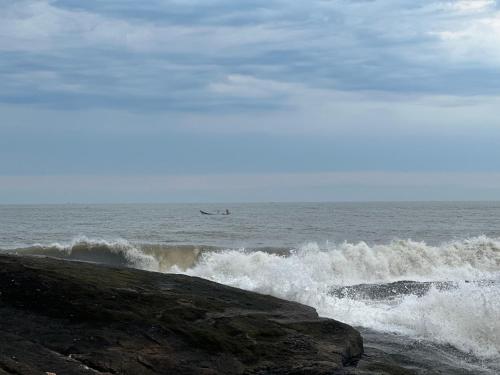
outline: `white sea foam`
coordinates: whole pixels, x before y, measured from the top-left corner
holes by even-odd
[[[500,242],[483,236],[467,240],[449,243],[435,247],[412,241],[400,241],[371,247],[364,243],[339,245],[321,249],[315,244],[309,244],[287,257],[261,252],[248,252],[236,250],[202,254],[198,263],[186,273],[229,285],[303,303],[315,307],[321,315],[344,321],[350,324],[386,331],[396,332],[441,343],[450,344],[461,350],[472,353],[479,357],[494,358],[500,356],[500,288],[498,283],[483,285],[476,283],[457,282],[457,288],[442,290],[432,288],[423,296],[406,295],[391,301],[371,301],[334,297],[329,292],[331,286],[364,283],[380,283],[408,279],[424,281],[435,280],[500,280]]]
[[[118,264],[130,266],[141,269],[151,271],[160,271],[159,263],[155,256],[146,253],[138,247],[123,239],[116,239],[110,240],[89,238],[85,236],[79,236],[67,243],[61,243],[57,242],[46,245],[38,244],[22,249],[18,249],[18,253],[29,254],[35,254],[99,262],[109,264]]]
[[[424,339],[438,343],[452,345],[461,350],[483,358],[500,358],[500,291],[499,285],[480,286],[472,283],[460,283],[458,288],[454,288],[447,290],[440,290],[433,288],[426,294],[420,297],[413,295],[402,296],[399,300],[383,301],[362,301],[346,298],[325,297],[319,305],[315,306],[320,314],[340,320],[356,326],[361,326],[383,331],[401,333],[419,339]]]
[[[167,272],[174,266],[178,269],[184,270],[192,266],[196,261],[201,251],[198,246],[186,245],[137,244],[135,244],[123,239],[114,239],[110,240],[89,238],[85,236],[79,236],[66,243],[36,244],[26,247],[15,249],[14,251],[21,254],[28,254],[43,255],[76,260],[90,261],[113,265],[127,266],[144,270],[158,272]],[[208,246],[207,251],[213,250]]]
[[[500,270],[500,241],[481,236],[475,238],[447,243],[440,246],[429,246],[422,242],[415,242],[410,240],[394,241],[387,245],[378,245],[370,246],[363,242],[355,244],[345,243],[321,247],[314,243],[310,243],[293,252],[288,256],[284,256],[260,251],[248,252],[241,250],[231,250],[215,253],[204,253],[193,271],[206,277],[216,278],[225,283],[248,284],[249,288],[272,281],[280,288],[289,286],[292,290],[310,285],[349,285],[363,283],[377,283],[404,280],[426,281],[477,280],[494,278]]]
[[[261,251],[229,250],[200,252],[197,247],[151,247],[135,245],[125,240],[98,240],[79,237],[68,243],[32,246],[26,252],[125,265],[156,272],[181,272],[233,286],[303,303],[315,307],[320,315],[337,319],[353,325],[371,328],[382,331],[395,332],[440,343],[450,344],[461,350],[486,358],[500,358],[500,240],[481,236],[460,241],[449,242],[438,246],[429,246],[422,242],[407,241],[394,241],[388,244],[371,246],[363,242],[319,245],[311,242],[286,255]],[[389,300],[362,300],[355,297],[341,298],[330,293],[332,286],[366,283],[387,283],[399,280],[434,281],[457,281],[456,288],[441,290],[431,288],[424,296],[405,295]],[[493,279],[493,283],[462,282]]]
[[[429,293],[421,297],[411,296],[404,297],[400,303],[395,306],[383,306],[378,308],[383,312],[374,315],[376,320],[369,323],[375,328],[381,328],[385,330],[392,330],[441,343],[451,344],[461,350],[473,353],[478,356],[488,358],[500,356],[500,287],[496,285],[484,286],[468,283],[462,283],[457,289],[443,290],[431,289]]]

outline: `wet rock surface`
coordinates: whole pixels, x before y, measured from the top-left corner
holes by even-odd
[[[211,374],[407,374],[411,373],[379,355],[375,357],[363,355],[363,343],[359,332],[350,326],[337,321],[318,317],[314,309],[300,304],[229,287],[201,279],[180,275],[153,273],[131,269],[37,257],[0,255],[0,375],[7,374]]]
[[[409,295],[424,296],[431,288],[435,288],[438,290],[448,290],[457,288],[456,283],[451,281],[433,282],[401,281],[396,281],[396,282],[377,284],[360,284],[333,288],[330,290],[330,294],[338,298],[350,298],[355,297],[359,299],[376,300],[385,300],[393,298],[398,298],[402,296]]]

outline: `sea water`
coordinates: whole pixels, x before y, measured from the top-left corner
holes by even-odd
[[[364,336],[366,347],[385,351],[402,364],[426,373],[496,374],[500,372],[500,202],[436,202],[400,203],[274,203],[257,204],[39,205],[0,205],[0,250],[25,254],[38,254],[133,267],[151,271],[183,273],[313,306],[321,316],[337,319],[358,327]],[[231,215],[201,215],[199,209],[212,212],[229,210]]]

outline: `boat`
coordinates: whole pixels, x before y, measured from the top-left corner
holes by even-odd
[[[200,213],[203,215],[214,215],[216,214],[212,213],[200,210]]]
[[[209,212],[201,210],[200,211],[201,214],[204,215],[224,215],[222,216],[230,215],[231,213],[227,208],[225,211],[221,212],[218,211],[214,213],[215,212]]]

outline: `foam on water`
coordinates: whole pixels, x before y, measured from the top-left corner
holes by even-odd
[[[449,344],[465,352],[469,352],[480,358],[500,360],[500,240],[481,236],[434,246],[409,240],[391,242],[387,244],[370,246],[364,242],[319,245],[311,243],[285,253],[228,249],[224,250],[207,249],[194,246],[140,245],[123,240],[98,240],[80,237],[66,244],[36,245],[17,250],[21,253],[36,254],[122,265],[158,272],[178,272],[201,277],[225,284],[307,304],[317,309],[320,315],[337,319],[350,324],[387,332],[394,332],[442,344]],[[355,296],[335,296],[331,292],[333,286],[361,284],[384,284],[399,280],[432,281],[455,281],[453,289],[431,288],[422,295],[402,294],[395,299],[362,299]]]
[[[132,245],[128,241],[121,239],[108,240],[100,239],[91,239],[84,236],[80,236],[67,243],[61,243],[57,242],[46,245],[36,244],[25,248],[15,249],[15,253],[24,254],[43,255],[71,259],[90,261],[114,265],[132,265],[137,268],[153,271],[158,271],[157,262],[154,256],[149,255]]]
[[[500,242],[483,236],[465,240],[446,243],[440,246],[429,246],[422,242],[416,242],[409,240],[392,242],[387,245],[370,246],[363,242],[355,244],[345,243],[321,247],[316,243],[309,243],[285,256],[259,251],[249,252],[242,250],[230,250],[214,253],[204,253],[193,270],[206,277],[216,278],[225,283],[235,283],[252,288],[257,285],[270,283],[294,290],[314,285],[327,287],[333,285],[348,285],[364,283],[384,283],[401,280],[429,281],[476,280],[495,278],[500,270]]]
[[[379,306],[378,310],[382,312],[374,315],[375,319],[369,323],[372,327],[399,332],[445,344],[450,344],[463,351],[473,353],[478,356],[488,358],[500,356],[500,290],[499,285],[482,286],[472,283],[461,283],[458,289],[443,290],[431,289],[429,293],[421,297],[411,296],[406,296],[395,306]],[[357,317],[357,324],[361,325],[361,320],[367,317],[363,315]]]
[[[201,250],[196,246],[144,244],[135,244],[123,239],[104,240],[106,239],[94,239],[83,236],[80,236],[67,243],[52,243],[47,245],[37,244],[27,247],[10,250],[17,253],[27,255],[42,255],[75,260],[89,261],[119,266],[124,266],[157,272],[164,272],[171,269],[174,265],[177,269],[185,270],[196,262]]]
[[[198,263],[186,272],[191,275],[207,278],[220,283],[296,301],[315,307],[320,315],[330,317],[355,325],[385,331],[396,332],[444,344],[450,344],[461,350],[483,358],[495,358],[500,356],[500,259],[499,242],[485,237],[479,237],[432,247],[419,242],[399,241],[390,244],[371,247],[364,243],[328,246],[321,250],[316,244],[309,244],[288,256],[238,250],[202,254]],[[443,290],[432,288],[423,296],[408,295],[386,301],[371,301],[334,297],[329,291],[332,285],[343,285],[359,283],[383,283],[405,279],[426,281],[433,280],[495,280],[488,285],[472,282],[458,282],[454,288]]]

